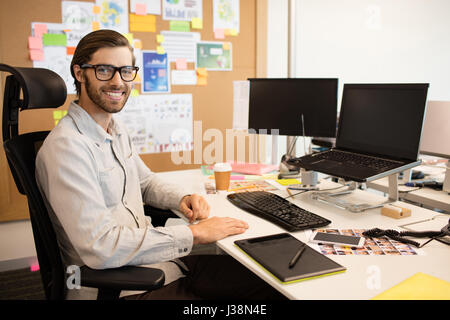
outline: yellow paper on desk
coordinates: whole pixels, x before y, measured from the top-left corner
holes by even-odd
[[[419,272],[391,288],[373,298],[373,300],[450,300],[450,282]]]
[[[276,181],[281,185],[286,186],[296,184],[300,184],[300,181],[296,179],[277,179]]]

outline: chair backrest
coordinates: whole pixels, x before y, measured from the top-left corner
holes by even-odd
[[[35,132],[18,135],[18,111],[41,108],[57,108],[64,104],[67,94],[66,86],[62,78],[51,70],[38,68],[18,68],[0,64],[0,71],[5,71],[12,74],[6,78],[3,106],[2,129],[5,153],[18,190],[27,197],[31,222],[44,290],[47,299],[65,299],[65,272],[55,232],[42,196],[37,185],[35,177],[35,163],[37,152],[42,143],[50,131]]]

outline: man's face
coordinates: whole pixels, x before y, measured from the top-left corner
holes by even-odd
[[[122,80],[118,70],[114,75],[112,79],[107,81],[101,81],[96,78],[94,68],[84,69],[84,81],[85,91],[90,100],[101,109],[109,113],[115,113],[121,111],[127,100],[131,91],[131,82],[126,82]],[[112,48],[102,48],[95,52],[88,64],[95,65],[101,64],[112,65],[118,67],[132,65],[132,54],[128,47],[116,47]]]

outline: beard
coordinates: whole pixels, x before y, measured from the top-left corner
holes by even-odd
[[[126,103],[131,91],[128,86],[103,86],[96,90],[91,84],[88,78],[89,77],[85,77],[85,85],[87,94],[90,99],[100,108],[106,112],[111,113],[116,113],[121,111]],[[106,90],[118,90],[123,91],[123,99],[120,101],[108,101],[102,97],[102,91]]]

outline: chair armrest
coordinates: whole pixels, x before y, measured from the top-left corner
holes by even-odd
[[[168,218],[179,218],[175,213],[170,210],[162,209],[158,208],[148,205],[144,205],[144,212],[146,216],[150,216],[152,220],[152,225],[156,227],[160,226],[164,226]]]
[[[165,277],[164,273],[161,269],[131,266],[126,266],[118,268],[97,270],[84,266],[80,268],[81,274],[81,286],[112,290],[143,290],[150,291],[160,288],[164,285]]]

